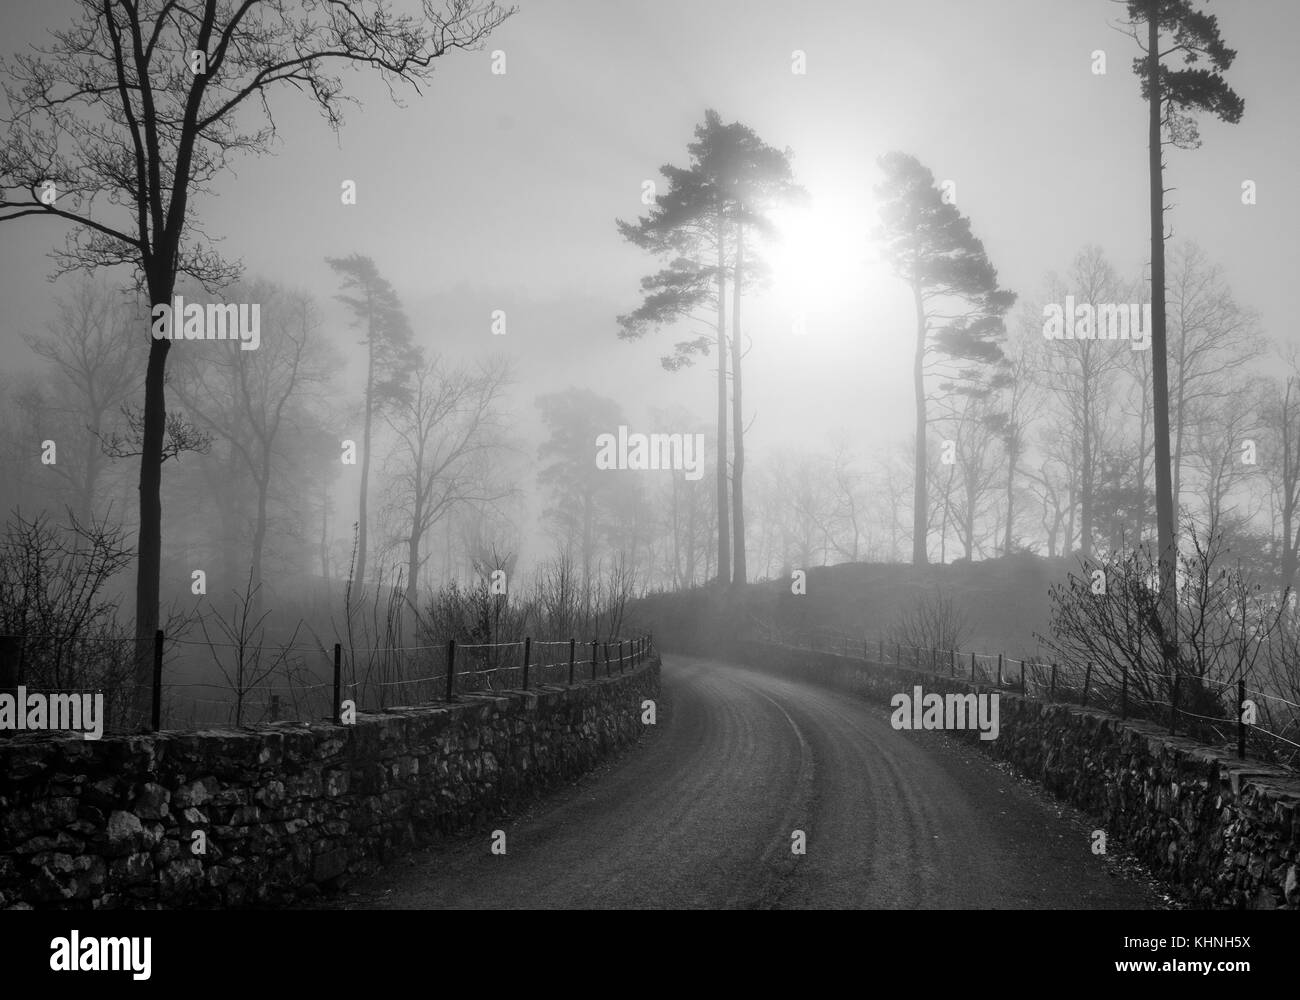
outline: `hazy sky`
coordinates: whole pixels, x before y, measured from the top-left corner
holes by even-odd
[[[375,76],[356,74],[349,88],[362,102],[336,137],[295,91],[278,91],[273,102],[281,138],[273,155],[242,161],[197,208],[227,254],[242,258],[248,271],[329,295],[336,289],[324,255],[371,254],[406,302],[421,342],[456,350],[502,350],[519,362],[521,426],[536,423],[524,406],[539,392],[574,384],[623,397],[635,421],[648,405],[679,403],[707,418],[713,413],[711,362],[674,376],[656,362],[682,334],[670,331],[636,346],[617,340],[614,317],[639,302],[638,279],[656,264],[618,237],[613,220],[641,214],[640,187],[664,162],[686,163],[685,147],[708,106],[751,126],[770,144],[793,148],[795,173],[814,199],[796,245],[779,253],[778,288],[747,307],[746,405],[755,450],[777,441],[804,446],[840,427],[860,436],[864,452],[910,436],[911,294],[880,271],[868,248],[878,156],[892,148],[915,153],[939,178],[957,181],[958,207],[970,216],[1006,286],[1033,296],[1048,268],[1064,270],[1083,244],[1097,242],[1126,275],[1139,272],[1147,256],[1146,114],[1131,67],[1134,42],[1109,26],[1124,10],[1108,0],[934,0],[924,3],[697,0],[520,0],[520,11],[479,51],[440,59],[433,87],[396,108]],[[1300,222],[1294,191],[1300,78],[1293,66],[1300,8],[1293,0],[1222,0],[1211,7],[1238,59],[1228,75],[1247,107],[1237,127],[1202,119],[1203,148],[1168,153],[1175,236],[1195,238],[1223,265],[1239,300],[1260,310],[1268,334],[1288,341],[1295,238]],[[31,364],[19,337],[53,315],[47,251],[62,238],[55,225],[39,220],[0,224],[0,365]],[[0,10],[0,46],[10,53],[68,18],[71,2],[10,0]],[[495,307],[508,311],[509,335],[491,337],[488,316]],[[806,335],[790,332],[800,293],[806,299]],[[358,205],[340,205],[341,180],[357,181]],[[1241,181],[1258,183],[1258,205],[1241,205]],[[507,53],[506,75],[490,73],[493,49]],[[793,49],[806,52],[806,76],[790,72]],[[1108,73],[1093,75],[1091,52],[1107,52]],[[331,327],[342,333],[343,315],[329,306]]]

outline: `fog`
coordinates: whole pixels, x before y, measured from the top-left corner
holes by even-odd
[[[402,643],[440,642],[453,617],[436,595],[491,585],[494,570],[521,600],[540,600],[557,571],[601,592],[580,626],[617,634],[625,603],[647,593],[707,585],[719,576],[715,460],[720,446],[735,456],[733,394],[719,441],[715,302],[620,337],[645,295],[640,281],[673,263],[624,237],[673,187],[661,167],[684,168],[709,110],[785,155],[798,196],[762,207],[745,252],[767,272],[745,283],[741,303],[745,582],[789,580],[792,571],[849,562],[917,563],[913,511],[917,420],[915,299],[880,238],[886,153],[910,154],[966,220],[1014,305],[995,317],[1011,380],[976,398],[946,389],[968,362],[927,356],[929,481],[921,562],[1104,554],[1155,536],[1149,350],[1043,336],[1043,306],[1058,302],[1150,303],[1146,115],[1119,4],[971,3],[523,2],[476,46],[446,52],[419,88],[357,68],[342,68],[342,125],[334,131],[309,94],[286,84],[237,112],[240,128],[276,127],[261,156],[236,150],[188,202],[192,231],[236,269],[208,290],[182,274],[174,290],[189,302],[259,304],[259,343],[176,339],[167,362],[168,431],[161,474],[160,625],[179,643],[238,642],[226,628],[249,607],[271,641],[329,649],[363,605],[367,648],[380,645],[391,591],[403,595]],[[1290,282],[1300,208],[1292,194],[1300,81],[1291,70],[1300,11],[1289,2],[1215,4],[1223,37],[1242,55],[1229,74],[1247,109],[1239,124],[1200,115],[1200,148],[1166,150],[1170,343],[1198,346],[1195,360],[1174,360],[1177,504],[1197,523],[1230,523],[1271,581],[1285,586],[1292,525],[1270,446],[1292,414],[1271,409],[1296,376]],[[95,598],[47,606],[49,629],[67,606],[126,641],[135,621],[141,430],[152,315],[131,264],[64,270],[52,255],[76,229],[63,218],[6,217],[32,194],[8,171],[0,217],[0,402],[5,470],[0,495],[11,529],[38,519],[68,551],[68,581],[95,579]],[[73,17],[78,4],[12,2],[0,10],[5,65]],[[248,686],[175,646],[176,675],[242,690]],[[343,259],[373,264],[366,307],[348,306]],[[376,369],[365,344],[375,289],[388,290]],[[657,469],[655,459],[699,440],[697,468]],[[1248,438],[1261,449],[1253,472],[1222,470]],[[5,633],[34,634],[37,621],[12,604]],[[105,544],[68,543],[73,517]],[[619,456],[599,462],[597,435],[614,435]],[[674,366],[675,346],[699,338],[704,346]],[[33,540],[10,534],[10,568]],[[523,629],[570,633],[541,614]],[[726,286],[727,337],[733,336],[734,283]],[[1006,420],[1020,421],[1009,468]],[[737,529],[729,491],[729,564]],[[366,566],[356,574],[363,519]]]

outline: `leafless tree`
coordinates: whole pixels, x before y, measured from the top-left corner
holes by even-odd
[[[476,370],[449,370],[440,358],[432,357],[415,370],[410,396],[397,401],[383,414],[398,443],[390,459],[391,473],[389,495],[402,520],[403,542],[406,548],[406,597],[409,606],[418,613],[417,580],[429,553],[421,548],[428,531],[459,504],[490,504],[510,494],[492,473],[489,455],[502,447],[498,404],[511,376],[507,363],[500,361],[485,362]]]
[[[514,10],[475,0],[422,1],[422,17],[395,13],[384,0],[80,0],[73,23],[27,54],[0,61],[7,112],[0,116],[0,222],[37,217],[73,224],[62,249],[53,253],[59,270],[126,265],[152,306],[171,303],[178,274],[186,274],[214,289],[237,277],[238,267],[222,258],[201,228],[195,204],[237,154],[269,152],[277,131],[268,96],[284,86],[308,94],[332,129],[342,126],[345,95],[340,67],[373,68],[388,84],[405,83],[416,89],[431,78],[434,60],[454,49],[476,48]],[[136,599],[136,688],[141,719],[149,707],[150,644],[159,615],[162,516],[160,490],[166,430],[164,378],[170,339],[152,339],[145,378]]]

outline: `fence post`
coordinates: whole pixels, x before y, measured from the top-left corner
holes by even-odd
[[[606,676],[610,678],[611,674],[609,651],[609,642],[604,642],[604,657],[606,669]]]
[[[591,680],[594,681],[597,675],[597,640],[592,640],[591,645]]]
[[[456,643],[454,639],[448,640],[447,659],[447,670],[445,700],[449,702],[455,700],[454,686],[455,666],[455,659]]]
[[[1170,717],[1170,735],[1176,735],[1176,729],[1178,696],[1180,676],[1175,669],[1171,690]]]
[[[279,721],[280,709],[280,695],[272,695],[270,699],[270,721],[275,722]]]
[[[529,672],[531,648],[531,637],[525,637],[523,668],[523,689],[527,691],[529,683]]]
[[[937,674],[937,648],[932,648],[931,665],[931,675]]]
[[[572,687],[574,683],[575,655],[576,651],[576,639],[571,636],[570,643],[569,670],[569,683]]]
[[[339,708],[343,700],[343,647],[336,642],[334,646],[334,706],[330,711],[330,718],[337,722],[339,721]]]
[[[1025,663],[1023,659],[1020,662],[1020,691],[1022,698],[1027,696],[1026,695]]]
[[[901,665],[901,647],[900,643],[896,642],[896,650],[895,665]]]
[[[950,676],[955,678],[956,674],[957,652],[958,651],[954,650],[950,652]]]
[[[152,712],[151,713],[152,731],[156,732],[160,729],[161,713],[161,692],[164,633],[163,629],[157,629],[155,635],[153,669]]]
[[[1049,701],[1054,701],[1057,673],[1057,665],[1054,661],[1051,665],[1051,683],[1049,697]]]
[[[976,678],[976,669],[977,655],[975,651],[972,651],[971,656],[971,682],[974,683]]]
[[[1246,732],[1244,718],[1244,704],[1246,700],[1246,690],[1244,676],[1238,680],[1238,758],[1244,760],[1246,756]]]
[[[1092,664],[1089,660],[1086,665],[1085,678],[1085,682],[1082,694],[1081,706],[1086,707],[1087,703],[1090,680],[1092,669]]]
[[[620,640],[618,644],[618,653],[620,673],[621,675],[624,671],[625,667],[624,658],[624,640]]]
[[[998,655],[997,681],[997,685],[1000,689],[1003,685],[1003,658],[1004,654],[1000,652]]]

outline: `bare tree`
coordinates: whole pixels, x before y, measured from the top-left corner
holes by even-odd
[[[384,417],[399,442],[392,459],[396,469],[391,479],[390,497],[402,516],[407,553],[406,598],[409,606],[418,613],[417,580],[428,555],[420,549],[428,531],[459,504],[489,504],[507,495],[510,491],[493,481],[488,463],[479,460],[501,446],[496,408],[509,381],[509,366],[500,360],[481,365],[477,371],[448,370],[436,355],[416,369],[409,397],[397,401]]]
[[[389,83],[404,82],[416,88],[432,76],[433,61],[453,49],[474,48],[514,10],[475,0],[448,0],[444,8],[423,0],[421,17],[394,13],[384,0],[81,0],[72,25],[53,34],[50,44],[0,64],[8,110],[0,119],[0,222],[36,216],[74,223],[62,250],[53,253],[59,270],[127,265],[148,294],[150,307],[171,304],[178,273],[189,275],[212,288],[236,278],[238,268],[222,258],[201,230],[192,201],[212,193],[211,182],[237,154],[269,152],[277,131],[267,98],[282,85],[310,95],[331,128],[341,127],[346,96],[338,69],[342,65],[375,69]],[[162,515],[160,491],[166,427],[164,376],[170,339],[151,341],[145,380],[136,597],[136,688],[140,718],[148,713],[152,641],[159,615]]]
[[[123,345],[138,317],[136,303],[102,283],[84,280],[76,284],[68,295],[58,300],[58,323],[49,325],[47,335],[26,338],[31,350],[51,364],[60,380],[69,388],[74,419],[85,433],[73,460],[59,463],[56,468],[69,471],[78,519],[85,521],[92,517],[105,457],[100,443],[110,414],[126,403],[138,380],[135,354]]]
[[[309,297],[260,283],[239,293],[264,307],[265,336],[258,350],[193,351],[194,345],[182,341],[175,385],[178,396],[201,426],[225,440],[242,461],[256,486],[257,496],[250,560],[249,614],[260,619],[263,602],[263,560],[268,528],[268,507],[280,438],[290,403],[314,384],[324,383],[338,364],[333,352],[319,336],[317,309]]]

